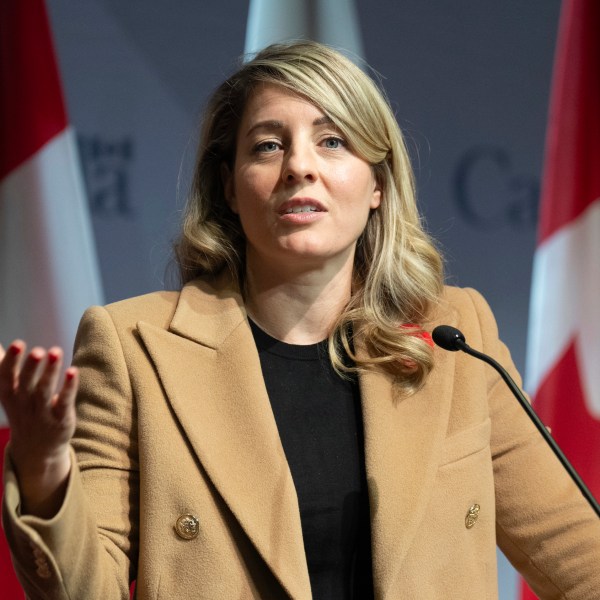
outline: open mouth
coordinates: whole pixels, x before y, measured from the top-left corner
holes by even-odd
[[[307,205],[305,206],[295,206],[285,209],[282,214],[308,213],[311,212],[323,212],[318,207],[314,206]]]
[[[313,213],[326,212],[326,208],[315,198],[293,198],[283,203],[279,208],[279,215],[285,215],[304,214]]]

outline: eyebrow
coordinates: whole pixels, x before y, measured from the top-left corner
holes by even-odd
[[[250,136],[255,130],[260,129],[281,129],[284,127],[284,123],[279,120],[267,119],[269,120],[260,121],[256,123],[250,128],[246,134],[246,137]],[[319,126],[327,124],[333,124],[333,120],[328,116],[324,115],[315,119],[312,124],[314,126]]]

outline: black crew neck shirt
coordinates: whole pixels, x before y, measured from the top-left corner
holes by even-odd
[[[251,327],[258,350],[264,379],[281,440],[297,492],[306,557],[314,600],[366,600],[373,598],[369,504],[364,462],[364,443],[359,389],[356,380],[344,380],[333,370],[328,356],[327,341],[311,345],[291,345],[272,338],[251,321]]]

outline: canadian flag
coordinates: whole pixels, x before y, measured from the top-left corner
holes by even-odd
[[[26,340],[29,345],[62,346],[69,361],[78,321],[86,307],[102,302],[101,286],[91,228],[79,166],[74,135],[68,124],[44,0],[3,0],[0,4],[0,340],[5,347],[16,337]],[[0,587],[2,597],[11,600],[23,597],[12,570],[4,537],[0,533]],[[4,449],[9,436],[4,414],[0,411],[0,451]]]
[[[562,7],[549,118],[544,179],[542,188],[539,239],[534,261],[527,356],[526,385],[539,415],[595,497],[600,497],[600,35],[600,3],[596,0],[564,0]],[[522,600],[537,597],[523,584]]]

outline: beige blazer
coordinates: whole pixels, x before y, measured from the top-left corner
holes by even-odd
[[[262,378],[260,364],[240,295],[226,283],[208,284],[197,280],[178,292],[160,292],[87,311],[79,329],[75,362],[80,367],[82,385],[78,403],[78,428],[73,446],[77,457],[62,510],[49,522],[19,514],[19,494],[13,471],[7,460],[3,517],[18,573],[30,599],[127,599],[130,578],[137,578],[138,599],[311,599],[296,493]],[[422,391],[403,399],[392,376],[372,372],[360,377],[371,518],[374,587],[376,599],[497,599],[495,542],[545,598],[600,598],[600,525],[492,368],[467,356],[435,348],[435,368]],[[498,340],[495,322],[484,300],[475,291],[449,288],[436,320],[461,328],[471,345],[489,353],[514,371],[508,352]]]

